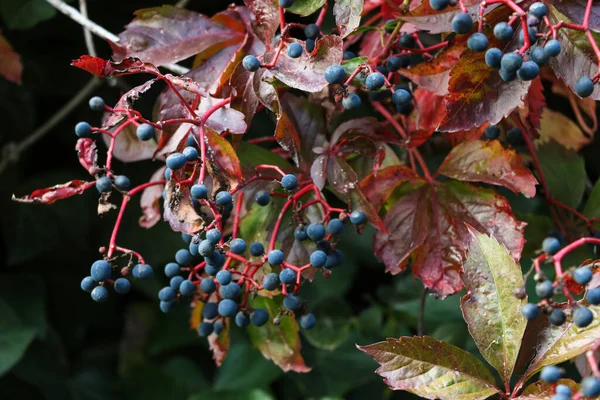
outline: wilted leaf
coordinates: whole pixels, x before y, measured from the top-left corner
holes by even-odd
[[[212,129],[206,127],[204,130],[207,149],[207,166],[210,173],[217,182],[220,182],[229,189],[233,189],[238,185],[242,178],[242,172],[239,160],[237,155],[231,144],[224,138]]]
[[[471,233],[473,237],[461,276],[468,294],[461,298],[461,308],[470,333],[482,355],[502,376],[506,385],[509,385],[527,323],[520,311],[527,301],[515,298],[514,291],[524,285],[523,277],[520,266],[515,262],[512,255],[494,238],[471,229]]]
[[[482,141],[478,140],[461,143],[453,148],[440,167],[438,173],[461,181],[474,182],[483,182],[506,187],[516,193],[520,192],[529,198],[535,197],[537,181],[530,170],[522,165],[522,159],[515,150],[504,148],[498,140]]]
[[[474,400],[485,399],[501,391],[494,386],[494,380],[488,369],[473,355],[459,348],[432,338],[426,336],[422,337],[402,337],[398,339],[392,339],[366,346],[356,346],[380,364],[376,373],[383,377],[386,384],[393,390],[405,390],[424,398],[430,399],[453,400]]]
[[[140,206],[143,214],[139,220],[139,225],[144,228],[148,229],[154,226],[159,221],[161,216],[160,211],[160,202],[162,198],[162,194],[165,189],[165,185],[155,185],[144,189],[140,198]],[[164,174],[166,167],[161,167],[151,177],[150,182],[156,182],[164,179]]]
[[[336,24],[342,37],[346,37],[359,26],[363,9],[364,0],[335,0],[333,8],[333,13],[335,17]]]
[[[279,326],[272,323],[272,321],[278,314],[281,303],[281,298],[271,299],[262,296],[258,296],[249,300],[250,306],[254,308],[263,308],[269,312],[269,321],[264,327],[256,327],[251,324],[248,328],[248,334],[253,345],[261,351],[264,357],[271,360],[281,368],[285,372],[292,371],[300,373],[304,372],[308,372],[312,369],[306,366],[300,352],[301,343],[298,333],[298,326],[293,316],[282,316]]]
[[[87,182],[79,180],[74,180],[64,184],[56,185],[52,187],[36,190],[29,195],[19,198],[12,196],[12,200],[21,203],[36,203],[51,204],[57,201],[77,195],[81,194],[95,185],[95,182]]]
[[[225,358],[228,353],[230,345],[230,338],[231,318],[225,318],[223,322],[224,326],[223,330],[218,335],[214,332],[208,337],[209,347],[213,353],[213,358],[217,366],[217,367],[221,367]]]
[[[584,146],[590,143],[592,139],[586,136],[581,130],[577,124],[561,113],[546,108],[543,110],[540,129],[539,130],[539,137],[535,142],[535,146],[540,146],[553,140],[569,150],[579,151]]]
[[[129,110],[133,109],[133,104],[139,99],[141,95],[147,92],[156,81],[155,79],[151,79],[138,86],[131,89],[121,96],[118,102],[114,105],[113,109],[124,110]],[[113,127],[126,118],[120,111],[119,113],[107,113],[103,116],[102,125],[102,129],[108,129]],[[106,140],[111,138],[105,137],[105,144]]]
[[[551,400],[555,394],[555,388],[556,384],[565,385],[572,389],[572,393],[577,393],[579,390],[579,384],[570,379],[561,379],[555,384],[550,384],[542,381],[538,381],[531,384],[525,388],[521,395],[515,398],[515,400]]]
[[[525,98],[524,105],[518,109],[522,120],[527,120],[531,125],[537,129],[540,129],[540,121],[542,117],[542,113],[545,109],[546,105],[546,100],[544,95],[542,82],[540,77],[538,77],[531,81],[531,85]]]
[[[307,16],[312,14],[321,9],[324,4],[326,0],[295,0],[291,7],[286,8],[286,12],[287,11],[303,16]]]
[[[23,67],[20,55],[13,50],[10,44],[3,35],[0,34],[0,75],[10,81],[21,84],[21,79]]]
[[[417,175],[409,168],[403,165],[394,165],[370,174],[361,181],[360,188],[370,202],[376,210],[379,210],[388,197],[389,198],[395,188],[406,181],[417,177]]]
[[[159,74],[159,70],[152,64],[143,62],[140,59],[131,57],[125,58],[118,62],[115,62],[97,57],[93,57],[88,55],[84,55],[77,59],[72,61],[71,65],[84,70],[97,76],[105,78],[115,76],[119,76],[142,73],[147,73],[155,75]]]
[[[196,212],[191,199],[190,190],[189,186],[181,185],[172,178],[167,184],[165,189],[166,193],[166,197],[164,203],[164,220],[170,223],[172,231],[193,234],[204,227],[204,221]]]
[[[76,149],[78,156],[79,162],[92,176],[99,172],[97,161],[97,150],[96,145],[94,140],[89,138],[79,138],[76,145]]]

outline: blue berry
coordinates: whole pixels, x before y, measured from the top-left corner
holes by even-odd
[[[210,243],[214,245],[218,244],[222,236],[221,232],[217,229],[216,228],[209,230],[206,234],[206,240]]]
[[[302,241],[306,240],[308,237],[306,230],[304,227],[305,226],[299,226],[295,229],[294,234],[294,236],[296,240]]]
[[[543,47],[537,46],[532,50],[531,55],[531,60],[540,66],[543,66],[548,64],[549,60],[549,56]]]
[[[300,296],[296,296],[292,294],[289,294],[284,297],[283,304],[284,307],[293,311],[296,311],[300,309],[302,305],[302,299]]]
[[[553,254],[557,252],[560,248],[561,247],[560,242],[556,237],[550,236],[544,239],[542,243],[542,250],[547,253],[549,254]]]
[[[324,73],[324,77],[326,81],[330,84],[335,84],[342,83],[345,78],[345,71],[343,67],[338,65],[332,65],[327,67]]]
[[[229,245],[231,251],[235,254],[240,254],[244,253],[247,247],[246,243],[243,239],[239,238],[232,239]]]
[[[511,39],[514,33],[514,31],[511,25],[510,25],[506,22],[500,22],[494,26],[493,32],[495,37],[500,40],[507,41]]]
[[[429,0],[429,5],[430,3],[431,8],[437,11],[441,11],[448,7],[450,3],[450,0]]]
[[[386,76],[390,73],[384,65],[378,65],[376,68],[376,70],[384,76]]]
[[[187,266],[193,263],[193,257],[187,249],[181,249],[176,252],[175,256],[175,260],[179,265],[183,266]]]
[[[198,334],[203,337],[209,336],[214,330],[214,326],[212,323],[208,322],[202,322],[198,327]]]
[[[363,224],[367,221],[366,214],[361,210],[354,210],[350,215],[350,222],[355,225],[358,225]]]
[[[567,396],[571,396],[572,394],[572,390],[566,385],[560,384],[556,386],[555,393],[559,395]]]
[[[235,317],[235,321],[236,325],[242,328],[243,328],[247,327],[250,323],[250,318],[245,312],[241,311],[240,310]]]
[[[287,190],[295,190],[298,184],[298,180],[296,176],[292,174],[287,174],[282,177],[281,182],[282,187]]]
[[[261,206],[265,206],[269,204],[271,199],[271,196],[269,192],[264,190],[259,190],[255,195],[254,199],[257,204]]]
[[[306,39],[305,43],[306,49],[308,53],[312,53],[316,46],[316,41],[312,39]]]
[[[200,256],[199,249],[199,243],[195,241],[191,241],[189,246],[188,248],[191,255],[195,257],[199,257]]]
[[[198,150],[194,147],[189,146],[183,149],[182,153],[185,157],[188,162],[193,162],[197,160],[199,156],[199,154]]]
[[[93,263],[90,271],[90,275],[93,280],[97,282],[105,281],[111,277],[112,270],[110,265],[107,261],[103,260],[98,260]]]
[[[193,198],[198,199],[203,199],[207,198],[208,192],[207,188],[205,185],[201,184],[196,184],[191,187],[191,194]]]
[[[144,280],[149,279],[151,278],[153,274],[153,270],[151,266],[150,265],[142,264],[138,264],[133,267],[132,274],[135,279],[140,279]]]
[[[91,292],[96,285],[95,281],[94,280],[91,276],[86,276],[88,277],[83,278],[81,282],[80,286],[82,290],[87,292]]]
[[[464,34],[470,32],[473,27],[473,22],[471,16],[467,13],[457,13],[453,19],[451,25],[454,32],[458,34]]]
[[[246,70],[250,72],[254,72],[258,70],[260,67],[260,62],[255,56],[251,55],[246,55],[242,61],[242,65]]]
[[[327,231],[331,234],[333,235],[337,235],[342,232],[344,225],[342,221],[336,218],[330,220],[327,227]]]
[[[272,291],[276,289],[280,286],[281,283],[279,277],[276,273],[269,273],[263,278],[263,282],[262,283],[265,290]]]
[[[269,316],[268,312],[264,309],[260,308],[256,308],[251,315],[251,322],[253,325],[258,327],[262,326],[268,322]]]
[[[204,278],[200,283],[200,287],[201,291],[207,294],[213,293],[216,289],[216,285],[214,281],[212,279],[208,278]]]
[[[549,280],[545,280],[541,282],[537,282],[535,290],[537,295],[541,298],[548,299],[546,298],[551,298],[553,295],[554,290],[552,282]]]
[[[264,255],[264,247],[262,243],[258,242],[253,242],[250,246],[250,248],[249,249],[252,256],[261,256],[263,253]]]
[[[205,259],[207,263],[207,265],[211,265],[218,268],[222,267],[224,264],[226,259],[225,255],[218,251],[214,251],[212,255],[206,256],[205,255]]]
[[[196,147],[197,145],[194,136],[190,134],[187,138],[186,141],[186,146],[189,147]]]
[[[214,322],[214,333],[218,335],[219,335],[224,328],[224,323],[220,320],[218,320]]]
[[[356,58],[356,54],[350,51],[344,51],[343,56],[343,60],[349,60],[355,58]]]
[[[492,140],[497,139],[500,135],[500,130],[498,126],[494,125],[489,125],[485,130],[485,135],[488,139]]]
[[[232,276],[230,272],[226,270],[221,270],[216,274],[216,278],[220,285],[228,285],[232,280]]]
[[[593,289],[589,289],[586,295],[586,298],[589,303],[593,305],[597,305],[600,304],[600,287],[598,287]]]
[[[215,266],[207,263],[205,267],[205,271],[208,275],[212,276],[216,276],[221,267],[219,266]]]
[[[102,303],[108,300],[108,290],[103,286],[96,286],[91,292],[91,297],[95,302]]]
[[[195,286],[193,282],[190,280],[185,280],[180,284],[179,289],[180,293],[184,296],[190,296],[194,294],[196,290],[195,291]]]
[[[324,251],[318,250],[314,252],[313,252],[310,257],[310,263],[313,267],[318,268],[325,266],[327,259],[327,255]]]
[[[75,133],[78,137],[83,138],[85,138],[91,136],[93,132],[92,133],[92,128],[90,124],[82,121],[82,122],[77,123],[75,127]]]
[[[174,307],[176,303],[175,301],[170,301],[166,302],[164,301],[160,301],[160,308],[163,313],[167,313],[171,311]]]
[[[280,282],[284,283],[285,284],[294,284],[296,281],[296,272],[293,270],[289,268],[285,268],[280,272],[279,277]]]
[[[171,178],[171,170],[168,168],[166,168],[164,172],[164,177],[166,180],[170,180]],[[163,199],[165,196],[165,192],[163,192]]]
[[[300,43],[294,42],[289,44],[287,49],[287,53],[290,58],[298,58],[302,55],[303,49],[302,45]]]
[[[327,255],[327,260],[325,264],[324,268],[329,269],[335,268],[337,266],[342,262],[343,258],[342,254],[340,250],[336,250],[334,253],[330,254]]]
[[[503,56],[503,54],[501,50],[497,48],[491,48],[486,51],[485,58],[486,65],[487,65],[491,68],[500,69],[501,65],[501,60]]]
[[[377,72],[376,73],[372,73],[368,75],[365,82],[365,86],[366,86],[368,90],[377,90],[381,88],[385,83],[384,76]]]
[[[219,302],[218,307],[218,312],[221,316],[226,317],[232,317],[237,313],[238,307],[236,303],[233,300],[229,299],[224,299]]]
[[[558,309],[553,309],[549,316],[549,321],[552,325],[556,326],[560,326],[564,324],[566,320],[566,315],[562,310]]]
[[[488,38],[482,33],[477,32],[472,34],[469,38],[467,42],[468,47],[472,50],[478,52],[482,52],[486,50],[489,44]]]
[[[594,397],[600,395],[600,379],[594,376],[588,376],[581,381],[581,391],[584,396],[589,397]]]
[[[392,102],[397,105],[400,106],[408,104],[411,104],[411,94],[407,90],[396,88],[393,93],[392,96]]]
[[[284,253],[280,250],[275,249],[275,250],[270,251],[268,255],[268,262],[273,265],[280,265],[284,260]]]
[[[559,368],[555,366],[547,366],[542,369],[542,370],[540,374],[540,379],[545,382],[548,383],[555,383],[561,378],[563,374],[560,368]]]
[[[314,40],[318,38],[320,34],[320,30],[319,26],[313,23],[311,23],[306,26],[304,30],[305,35],[307,39],[311,39]]]
[[[523,306],[521,310],[522,315],[528,320],[532,320],[536,319],[539,314],[539,309],[536,304],[528,303]]]
[[[587,327],[593,320],[593,314],[588,308],[584,307],[578,307],[573,313],[573,321],[576,326],[580,328]]]
[[[322,224],[318,223],[313,223],[308,226],[308,227],[306,231],[309,238],[314,241],[316,242],[321,240],[326,236],[326,232],[325,228]]]
[[[169,286],[165,287],[164,287],[158,292],[158,296],[159,300],[164,301],[171,301],[175,299],[176,297],[176,293],[174,289]]]
[[[406,68],[410,63],[410,58],[407,56],[391,56],[386,62],[386,68],[391,72],[395,72],[399,70],[401,68]]]
[[[182,168],[186,165],[187,160],[185,156],[181,153],[173,153],[168,156],[166,160],[166,166],[172,170],[178,170]]]
[[[181,276],[176,276],[172,278],[171,277],[169,284],[169,285],[173,290],[177,291],[184,280],[185,279]]]
[[[509,144],[514,145],[518,144],[522,138],[522,132],[519,128],[515,127],[507,131],[506,136],[507,134],[507,140]]]
[[[592,80],[590,78],[586,76],[581,76],[576,83],[575,92],[578,96],[584,98],[588,97],[593,93],[594,89],[594,84]]]
[[[104,176],[97,179],[95,185],[97,190],[101,193],[110,192],[112,189],[112,183],[109,177],[105,176]]]
[[[120,175],[115,177],[114,183],[117,188],[122,191],[127,191],[130,187],[131,183],[129,178],[123,175]]]
[[[351,93],[347,95],[349,96],[344,97],[342,101],[342,104],[346,110],[350,110],[358,107],[361,105],[361,101],[360,97],[356,94],[355,93]]]
[[[240,284],[234,283],[236,282],[232,282],[226,285],[222,285],[219,292],[220,292],[221,296],[226,299],[235,299],[239,297],[241,293],[241,289],[239,285]]]
[[[279,5],[283,8],[288,8],[292,6],[294,2],[294,0],[279,0]]]
[[[559,55],[561,50],[561,45],[559,41],[555,39],[551,39],[545,44],[544,49],[544,50],[549,57],[555,57]]]
[[[312,329],[316,324],[316,320],[313,314],[309,313],[302,316],[301,316],[300,320],[300,324],[302,328],[307,329]]]
[[[154,129],[151,125],[147,124],[140,124],[136,129],[136,134],[139,139],[143,141],[147,141],[152,139],[155,135],[155,133]]]
[[[98,96],[93,96],[95,97],[90,98],[88,104],[91,110],[96,111],[104,111],[105,102],[102,98]]]
[[[218,304],[214,302],[209,302],[205,304],[203,308],[202,313],[203,318],[210,319],[212,319],[218,316]]]
[[[535,79],[539,75],[540,71],[538,64],[533,61],[525,61],[517,72],[517,76],[524,81],[529,81]]]
[[[210,256],[214,253],[214,249],[215,245],[208,240],[204,240],[199,243],[198,251],[202,257],[208,257]]]
[[[536,43],[537,39],[537,33],[534,27],[529,26],[531,27],[528,27],[528,34],[530,41],[532,45]],[[519,34],[519,42],[522,46],[524,43],[524,34],[522,28]]]
[[[329,241],[325,240],[320,240],[322,241],[317,242],[317,249],[326,252],[324,253],[328,253],[331,249],[331,244]]]
[[[516,72],[521,66],[523,62],[523,58],[519,54],[513,53],[507,53],[502,56],[501,63],[501,67],[504,71],[509,72]]]
[[[541,19],[545,16],[546,16],[548,11],[546,6],[544,3],[540,2],[536,2],[531,5],[528,11],[532,15],[539,19]]]
[[[114,289],[116,293],[121,294],[126,294],[130,291],[131,285],[129,281],[125,278],[118,278],[114,283]]]
[[[232,200],[232,196],[229,192],[225,191],[222,191],[216,194],[215,200],[219,205],[224,206],[231,204]]]
[[[517,76],[516,72],[511,71],[509,72],[505,70],[501,69],[499,70],[499,74],[502,80],[506,82],[509,82],[514,80]]]
[[[591,281],[592,277],[592,272],[590,268],[586,267],[581,267],[577,269],[576,269],[573,274],[574,279],[577,283],[581,285],[585,285],[589,283]]]
[[[412,34],[404,33],[400,35],[398,42],[399,45],[403,47],[410,48],[414,48],[416,44],[415,38],[414,38]]]

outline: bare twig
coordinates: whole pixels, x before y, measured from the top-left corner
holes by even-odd
[[[78,106],[89,97],[91,93],[105,81],[98,78],[94,77],[67,103],[60,109],[47,121],[43,124],[30,135],[22,141],[18,143],[10,142],[4,145],[1,152],[3,157],[0,161],[0,174],[4,171],[9,164],[18,161],[21,153],[42,138],[67,116]]]
[[[90,55],[96,58],[97,54],[93,40],[93,37],[91,32],[88,28],[84,27],[84,37],[86,45],[89,55]],[[80,13],[86,18],[88,18],[87,5],[86,0],[79,0],[79,5]]]
[[[83,15],[76,9],[70,6],[61,0],[45,0],[58,10],[82,26],[103,39],[116,43],[120,41],[119,37],[108,31],[101,26],[95,23]],[[189,69],[177,64],[165,64],[163,67],[177,74],[184,74],[190,71]]]

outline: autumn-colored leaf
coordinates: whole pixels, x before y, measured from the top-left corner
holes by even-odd
[[[523,165],[521,158],[514,149],[504,148],[498,140],[481,141],[477,140],[461,143],[453,148],[440,167],[438,173],[461,181],[474,182],[483,182],[506,187],[516,193],[520,192],[529,198],[535,197],[537,181],[530,170]]]
[[[217,367],[221,367],[228,353],[230,346],[230,340],[231,318],[226,318],[222,320],[224,325],[222,331],[218,335],[213,332],[208,337],[209,348],[213,353],[213,358]]]
[[[422,1],[420,6],[407,13],[395,13],[394,16],[403,21],[413,24],[417,29],[427,31],[433,34],[448,32],[452,30],[452,20],[457,13],[462,11],[456,7],[448,7],[440,11],[432,9],[429,1]],[[477,19],[478,15],[480,0],[465,0],[463,3],[473,20]],[[495,7],[486,7],[486,13],[488,13]]]
[[[394,189],[406,181],[417,177],[417,175],[409,168],[403,165],[395,165],[380,170],[376,172],[371,173],[360,182],[360,188],[368,200],[376,210],[379,210],[388,197],[389,198]]]
[[[113,154],[114,158],[124,162],[131,162],[152,159],[156,149],[156,142],[152,140],[148,141],[141,141],[136,134],[136,127],[132,124],[128,124],[117,136],[115,140],[115,145]],[[102,135],[102,138],[108,148],[111,138],[106,135]],[[109,132],[113,132],[120,127],[120,124],[109,129]]]
[[[189,186],[181,185],[174,180],[172,176],[165,189],[166,193],[166,197],[164,203],[164,211],[163,216],[164,220],[168,222],[173,231],[192,234],[201,230],[204,226],[204,220],[196,212],[191,198]]]
[[[142,73],[159,74],[158,69],[153,65],[149,63],[146,63],[137,58],[130,57],[124,58],[118,62],[109,61],[98,57],[93,57],[88,55],[84,55],[77,59],[72,61],[71,65],[84,70],[97,76],[105,78],[115,76],[119,76]]]
[[[335,0],[333,8],[333,13],[335,17],[336,23],[342,37],[346,37],[360,25],[361,16],[363,11],[363,6],[364,0]]]
[[[592,139],[586,136],[581,130],[578,125],[561,113],[545,108],[542,114],[541,125],[539,131],[539,138],[534,142],[536,146],[540,146],[553,140],[569,150],[579,151],[584,146],[590,143]]]
[[[271,44],[275,34],[279,26],[279,8],[276,0],[244,0],[244,2],[254,15],[255,19],[255,23],[253,25],[254,33],[266,44]]]
[[[3,35],[0,34],[0,75],[10,81],[20,84],[22,75],[23,67],[20,55],[12,49],[12,47]]]
[[[160,221],[161,214],[160,213],[160,202],[162,199],[162,195],[165,185],[155,185],[147,188],[142,192],[140,199],[140,207],[143,214],[139,220],[139,225],[144,228],[148,229],[152,227]],[[150,182],[155,182],[163,180],[166,167],[165,166],[158,169],[151,177]]]
[[[578,393],[580,385],[574,381],[570,379],[560,379],[556,384],[552,384],[541,381],[534,382],[525,388],[521,395],[515,398],[515,400],[551,400],[555,397],[556,387],[557,384],[568,386],[572,391],[572,393]]]
[[[235,188],[242,179],[242,172],[239,159],[232,145],[224,138],[215,131],[207,127],[204,130],[204,135],[207,148],[207,165],[209,173],[213,176],[213,179],[229,190]]]
[[[287,113],[282,112],[278,117],[275,133],[275,137],[280,146],[284,149],[289,152],[295,164],[298,166],[300,165],[300,154],[301,142],[295,126],[294,126]]]
[[[99,168],[97,164],[97,148],[94,140],[89,138],[81,138],[77,140],[76,149],[78,156],[79,161],[82,166],[93,176],[99,172]]]
[[[541,79],[538,77],[532,81],[528,92],[525,98],[524,105],[518,109],[521,116],[521,119],[526,120],[534,127],[539,130],[540,126],[540,121],[544,110],[546,106],[546,102]]]
[[[36,203],[51,204],[57,201],[81,194],[95,185],[95,182],[87,182],[79,180],[74,180],[63,184],[57,185],[47,188],[35,190],[29,195],[18,198],[13,195],[11,200],[22,203]]]
[[[586,0],[550,0],[549,2],[560,12],[576,24],[581,24],[583,21],[586,8],[588,1]],[[600,4],[592,2],[589,23],[589,28],[597,32],[600,32]]]

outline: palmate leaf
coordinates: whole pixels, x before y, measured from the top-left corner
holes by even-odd
[[[461,298],[461,308],[470,333],[484,358],[503,376],[506,387],[508,388],[527,324],[525,319],[521,314],[521,309],[525,303],[525,299],[519,300],[514,295],[514,290],[524,286],[523,277],[520,266],[515,262],[511,254],[494,238],[470,229],[473,239],[469,247],[467,259],[463,266],[461,277],[467,291],[466,295]]]
[[[385,341],[365,346],[356,346],[380,364],[376,372],[383,377],[386,384],[393,390],[405,390],[427,399],[456,400],[474,400],[485,399],[499,392],[498,388],[494,386],[494,380],[489,370],[474,356],[459,348],[432,338],[426,336],[422,337],[402,337],[398,339],[389,339]]]

